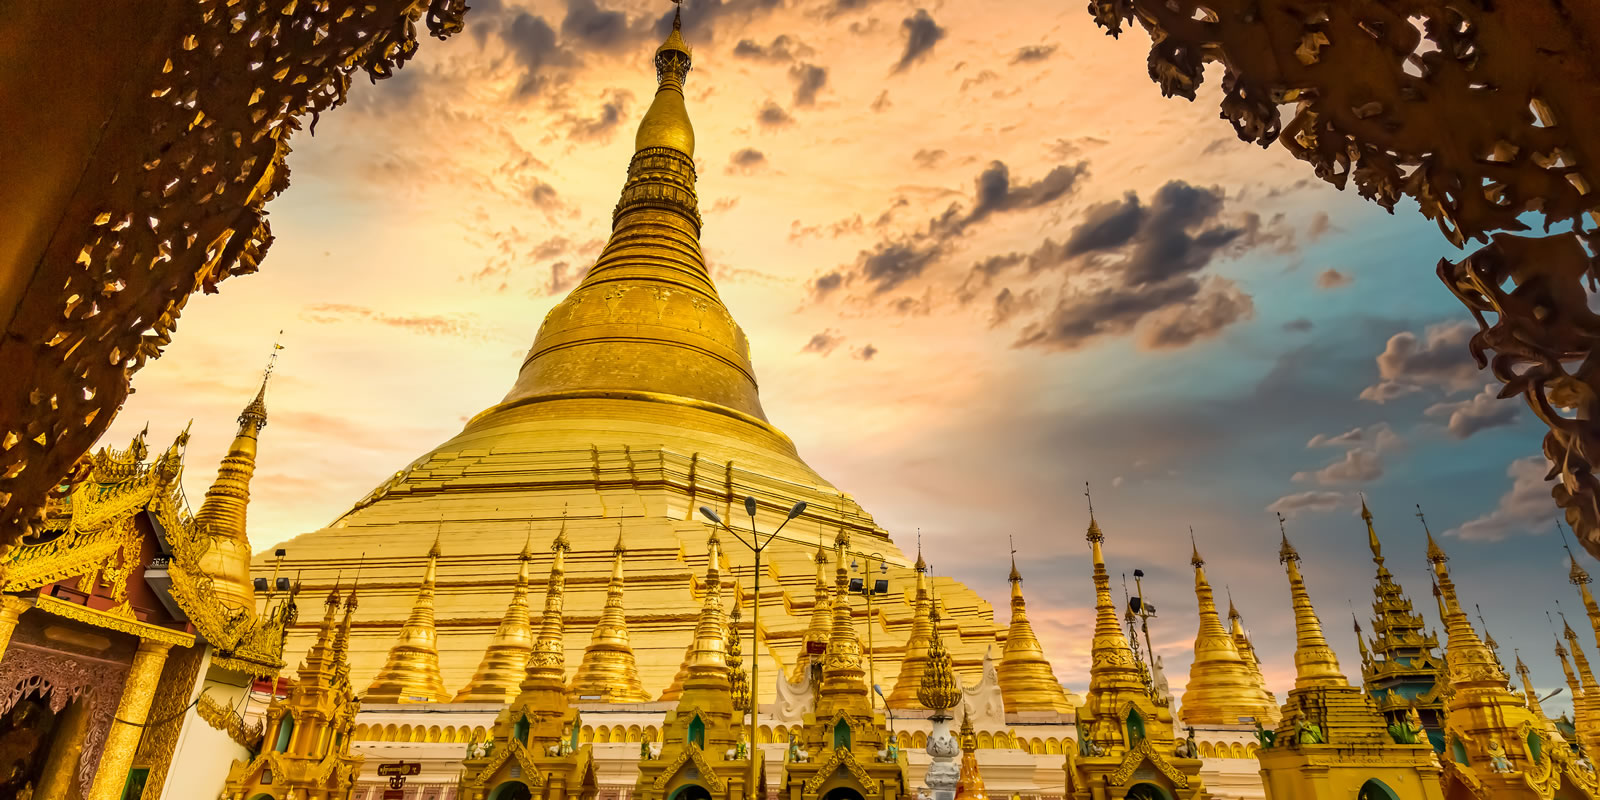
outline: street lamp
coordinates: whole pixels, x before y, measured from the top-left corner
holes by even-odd
[[[867,657],[869,668],[869,684],[876,688],[873,634],[872,599],[874,595],[885,594],[888,590],[888,579],[878,577],[869,588],[867,581],[872,571],[871,564],[874,559],[878,562],[880,574],[887,575],[887,565],[885,559],[879,552],[858,554],[867,562],[861,572],[862,578],[851,578],[848,589],[853,593],[858,592],[865,596],[868,616],[868,636]],[[862,566],[853,558],[850,566],[853,571]],[[869,702],[875,710],[876,700],[869,694]]]
[[[792,506],[783,522],[762,541],[756,529],[757,502],[753,496],[745,496],[744,501],[745,509],[751,520],[750,540],[746,541],[741,535],[730,527],[709,506],[699,506],[699,512],[713,524],[722,527],[740,543],[752,551],[754,560],[751,660],[751,698],[749,714],[750,772],[748,782],[752,799],[757,797],[758,769],[761,759],[757,736],[757,714],[759,706],[759,667],[760,655],[758,639],[759,631],[761,553],[787,523],[802,514],[808,505],[805,501],[798,501]]]

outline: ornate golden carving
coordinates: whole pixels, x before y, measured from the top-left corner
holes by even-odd
[[[79,793],[86,796],[98,769],[106,737],[124,680],[125,671],[118,662],[72,655],[17,641],[12,644],[0,661],[0,715],[8,712],[19,699],[38,693],[46,698],[53,713],[60,714],[70,701],[88,702],[88,719],[76,771]]]
[[[115,714],[105,738],[104,753],[100,759],[94,781],[84,800],[115,800],[120,796],[144,729],[166,657],[171,645],[163,641],[145,640],[140,642],[127,673]]]
[[[159,683],[156,698],[149,712],[151,723],[145,727],[134,763],[149,769],[144,797],[157,799],[161,796],[184,721],[190,698],[193,694],[205,654],[201,647],[189,647],[169,655]]]
[[[1189,776],[1169,763],[1167,759],[1153,749],[1148,739],[1142,739],[1127,751],[1120,765],[1107,776],[1107,782],[1112,785],[1120,786],[1125,784],[1140,764],[1147,762],[1179,788],[1187,788],[1189,781]]]
[[[873,796],[881,794],[880,782],[870,776],[855,757],[852,748],[833,748],[829,758],[821,763],[812,776],[804,782],[806,794],[815,795],[822,783],[830,778],[841,768],[845,769],[861,787],[864,795]]]
[[[1341,189],[1353,177],[1359,194],[1391,211],[1402,195],[1409,195],[1457,247],[1495,231],[1526,231],[1521,215],[1538,210],[1548,227],[1600,208],[1600,132],[1583,123],[1600,100],[1600,73],[1589,53],[1600,36],[1600,19],[1570,13],[1559,0],[1531,0],[1514,4],[1453,4],[1435,0],[1386,0],[1359,4],[1318,3],[1314,13],[1282,0],[1092,0],[1089,13],[1114,36],[1134,17],[1152,34],[1149,73],[1165,93],[1193,100],[1207,61],[1222,63],[1222,113],[1241,139],[1268,147],[1275,139],[1326,181]],[[1600,556],[1600,483],[1593,474],[1600,451],[1600,379],[1590,365],[1596,358],[1596,319],[1586,306],[1582,278],[1600,276],[1572,233],[1537,239],[1495,233],[1493,243],[1458,262],[1440,261],[1437,274],[1478,319],[1480,330],[1470,346],[1481,367],[1492,362],[1506,397],[1520,392],[1548,428],[1543,450],[1562,480],[1552,493],[1588,551]],[[1294,118],[1283,127],[1279,106],[1294,102]],[[1552,406],[1575,409],[1559,415]]]
[[[263,736],[263,725],[259,719],[253,726],[246,726],[241,718],[233,709],[223,706],[206,694],[201,694],[195,707],[198,716],[216,730],[226,733],[234,742],[249,750],[256,750],[260,747]]]
[[[167,646],[189,647],[195,643],[195,636],[191,634],[145,623],[100,611],[47,595],[36,597],[35,607],[41,611],[94,626],[129,634],[146,641],[160,643]]]
[[[719,777],[717,772],[707,760],[701,749],[692,742],[686,742],[677,755],[670,761],[665,762],[663,768],[653,784],[655,789],[662,790],[684,765],[692,762],[696,767],[712,792],[719,794],[726,789],[726,781]]]

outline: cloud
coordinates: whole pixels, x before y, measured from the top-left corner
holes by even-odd
[[[1389,450],[1401,444],[1402,440],[1392,429],[1388,423],[1378,423],[1371,426],[1354,428],[1338,435],[1317,434],[1308,441],[1306,448],[1329,447],[1347,447],[1366,446],[1381,452]]]
[[[770,44],[764,45],[749,39],[744,39],[737,43],[733,51],[734,56],[754,60],[774,62],[792,62],[799,58],[812,55],[813,49],[797,39],[784,33],[774,38]]]
[[[1516,422],[1525,406],[1515,398],[1499,399],[1500,385],[1487,384],[1480,393],[1460,402],[1441,402],[1427,408],[1423,413],[1429,417],[1446,417],[1448,431],[1458,439],[1466,439],[1479,432],[1493,428],[1510,426]]]
[[[561,33],[564,40],[577,40],[592,49],[611,52],[620,51],[637,39],[643,31],[630,26],[624,12],[602,9],[592,0],[568,0],[567,14],[561,25]]]
[[[1329,268],[1318,274],[1316,281],[1317,289],[1328,290],[1346,287],[1355,282],[1353,278],[1337,269]]]
[[[764,128],[782,127],[793,123],[793,117],[775,102],[768,100],[757,113],[757,121]]]
[[[1291,332],[1295,333],[1308,332],[1314,328],[1312,321],[1304,317],[1300,317],[1283,323],[1282,328],[1285,332]]]
[[[854,358],[865,361],[870,361],[879,353],[879,349],[870,343],[855,351],[852,355]]]
[[[300,316],[307,321],[318,324],[335,324],[347,322],[367,322],[402,329],[429,336],[456,336],[468,338],[485,338],[474,315],[468,314],[413,315],[393,314],[361,306],[342,304],[315,304],[307,307]]]
[[[1282,513],[1287,517],[1292,517],[1302,511],[1323,513],[1335,510],[1348,503],[1350,497],[1342,492],[1319,490],[1315,490],[1286,495],[1278,499],[1267,507],[1267,511]]]
[[[946,34],[946,30],[937,24],[926,9],[919,9],[910,17],[905,18],[902,22],[902,28],[906,36],[906,45],[901,57],[892,70],[897,73],[903,71],[924,57]]]
[[[575,141],[608,143],[619,126],[625,121],[628,103],[632,100],[632,93],[624,89],[612,89],[607,92],[599,112],[593,117],[580,117],[570,114],[564,115],[562,122],[568,129],[567,138]]]
[[[870,109],[876,113],[881,112],[889,108],[892,104],[889,98],[888,90],[884,88],[876,97],[870,105]]]
[[[1215,336],[1232,323],[1253,318],[1254,308],[1252,298],[1240,290],[1232,281],[1213,277],[1207,281],[1207,287],[1191,303],[1165,308],[1151,313],[1140,327],[1139,344],[1147,350],[1172,349],[1185,347],[1199,340]]]
[[[1346,451],[1343,458],[1316,471],[1304,471],[1295,473],[1291,479],[1297,482],[1312,482],[1322,485],[1332,485],[1369,482],[1383,476],[1383,462],[1375,449],[1364,447],[1355,447]]]
[[[828,74],[825,68],[808,63],[801,63],[793,66],[789,71],[790,80],[796,85],[793,101],[796,106],[811,106],[815,104],[818,92],[826,86]]]
[[[1332,225],[1328,213],[1319,211],[1313,217],[1306,230],[1306,238],[1310,241],[1316,241],[1329,232],[1336,229]]]
[[[577,61],[569,50],[558,46],[556,32],[543,17],[520,11],[509,24],[502,26],[499,32],[516,62],[525,70],[514,91],[518,97],[530,97],[540,94],[550,81],[553,68],[570,67]]]
[[[729,164],[726,170],[727,174],[750,174],[766,164],[767,160],[765,154],[758,150],[749,147],[745,147],[738,150],[731,155]]]
[[[812,288],[814,295],[823,296],[841,287],[844,281],[844,277],[839,271],[833,271],[820,276],[812,281]]]
[[[947,156],[947,152],[942,149],[920,149],[911,157],[917,166],[924,169],[930,169],[935,167]]]
[[[854,270],[873,286],[874,294],[886,292],[921,274],[940,254],[937,246],[910,242],[881,242],[873,250],[860,252]]]
[[[1010,63],[1014,65],[1019,63],[1038,62],[1044,61],[1050,58],[1059,47],[1051,43],[1050,45],[1032,45],[1019,48],[1013,56]]]
[[[843,337],[832,329],[825,329],[824,331],[814,334],[808,342],[801,348],[800,353],[816,353],[825,357],[835,350],[843,342]]]
[[[1468,341],[1477,329],[1472,322],[1460,321],[1429,326],[1421,338],[1409,330],[1398,333],[1388,338],[1384,351],[1376,357],[1380,381],[1363,389],[1359,398],[1380,404],[1426,388],[1440,388],[1451,392],[1468,390],[1480,385],[1481,378],[1467,348]]]
[[[1557,516],[1558,511],[1551,494],[1552,482],[1545,480],[1550,465],[1541,455],[1512,461],[1506,472],[1512,480],[1512,487],[1500,499],[1495,509],[1456,528],[1446,531],[1445,535],[1472,541],[1496,541],[1518,535],[1538,535],[1548,530]]]

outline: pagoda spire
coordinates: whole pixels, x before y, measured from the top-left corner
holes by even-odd
[[[1093,583],[1095,588],[1096,621],[1091,646],[1090,694],[1131,692],[1143,694],[1146,688],[1132,651],[1118,621],[1117,611],[1112,595],[1102,548],[1104,537],[1090,505],[1090,520],[1086,535],[1091,550]]]
[[[454,698],[455,703],[508,702],[517,695],[531,650],[532,633],[528,595],[532,557],[530,533],[518,557],[519,566],[511,599],[477,669],[469,682]]]
[[[825,648],[832,632],[832,614],[831,589],[826,577],[827,558],[819,533],[819,539],[814,558],[816,570],[810,621],[803,637],[801,650],[790,676],[790,683],[798,683],[814,661],[820,663],[820,658],[815,658],[808,653],[813,645]]]
[[[427,565],[412,611],[386,661],[362,699],[366,703],[448,702],[450,698],[440,676],[434,606],[438,559],[442,553],[438,535],[427,553]]]
[[[1562,613],[1563,627],[1562,636],[1568,644],[1584,695],[1589,696],[1600,697],[1600,686],[1597,682],[1590,663],[1583,649],[1579,643],[1577,636]]]
[[[325,614],[319,626],[317,637],[307,651],[304,659],[298,671],[302,675],[327,671],[331,674],[337,660],[336,643],[338,632],[338,613],[340,606],[340,593],[337,577],[336,582],[325,601]]]
[[[978,742],[970,714],[964,714],[959,733],[960,746],[962,753],[960,764],[957,795],[965,800],[987,800],[988,796],[976,754]]]
[[[683,686],[685,697],[692,690],[707,690],[723,693],[731,693],[731,685],[727,659],[727,644],[726,623],[723,616],[721,594],[720,559],[720,542],[716,527],[711,527],[707,543],[708,553],[703,598],[687,663],[688,667]]]
[[[1230,625],[1230,633],[1241,659],[1249,669],[1255,686],[1267,698],[1268,710],[1259,719],[1268,727],[1275,726],[1280,718],[1280,707],[1274,693],[1267,688],[1265,679],[1252,643],[1242,623],[1242,616],[1235,606],[1229,589],[1228,596],[1229,606],[1228,617]]]
[[[841,529],[835,540],[835,588],[832,605],[833,622],[823,667],[823,680],[817,696],[816,717],[830,717],[839,712],[870,716],[870,698],[862,658],[862,647],[854,625],[849,598],[849,575],[845,564],[849,536]]]
[[[1287,538],[1283,516],[1278,514],[1281,536],[1280,563],[1284,564],[1290,585],[1292,605],[1295,617],[1297,640],[1295,659],[1297,675],[1295,689],[1348,686],[1348,681],[1340,671],[1337,659],[1326,639],[1299,569],[1300,557]]]
[[[1015,561],[1016,552],[1013,545],[1009,578],[1011,586],[1011,620],[997,672],[1004,706],[1008,712],[1052,711],[1064,713],[1073,709],[1056,677],[1026,614],[1026,604],[1022,589],[1023,580]]]
[[[729,614],[727,627],[728,655],[727,661],[729,672],[731,696],[735,713],[741,714],[750,708],[752,697],[749,675],[743,668],[743,663],[740,625],[741,621],[741,606],[736,600]]]
[[[354,613],[359,607],[357,595],[358,573],[357,580],[346,595],[343,604],[343,615],[333,645],[334,656],[336,661],[338,679],[341,683],[348,684],[349,668],[349,645]]]
[[[569,697],[600,698],[597,702],[617,703],[646,702],[652,698],[642,687],[629,637],[624,606],[624,558],[627,551],[624,544],[622,524],[619,520],[617,540],[612,553],[612,568],[607,587],[607,597],[599,622],[593,630],[590,641],[568,689]]]
[[[1529,708],[1535,715],[1542,720],[1549,721],[1539,702],[1538,694],[1532,682],[1530,671],[1520,658],[1520,653],[1514,649],[1515,670],[1523,684],[1523,693]]]
[[[926,564],[922,555],[919,538],[917,557],[914,567],[916,574],[916,588],[914,598],[912,628],[906,644],[906,649],[894,687],[886,699],[886,706],[897,709],[920,707],[918,696],[924,675],[929,668],[935,634],[933,610]]]
[[[545,696],[553,692],[565,695],[564,597],[565,581],[565,558],[570,549],[566,528],[565,510],[560,528],[552,544],[553,559],[548,578],[543,611],[520,688],[521,694],[538,693]]]
[[[250,572],[251,549],[247,533],[247,509],[250,497],[250,484],[255,471],[260,431],[268,424],[265,395],[280,345],[275,343],[256,395],[238,416],[236,434],[219,466],[216,478],[206,492],[201,506],[193,518],[193,530],[210,541],[199,559],[199,569],[211,579],[212,590],[217,600],[231,611],[254,611],[256,603]]]
[[[919,677],[916,697],[920,706],[941,715],[956,706],[961,701],[962,685],[954,672],[951,656],[945,648],[941,636],[938,632],[939,613],[936,600],[930,599],[928,614],[930,632],[926,665]]]
[[[1562,544],[1570,563],[1569,581],[1577,587],[1588,618],[1595,636],[1597,652],[1600,652],[1600,605],[1597,604],[1590,587],[1592,580],[1589,574],[1578,562],[1566,539],[1565,530],[1557,519],[1557,526],[1562,538]]]
[[[1392,724],[1403,724],[1415,705],[1424,725],[1435,737],[1442,728],[1443,693],[1434,689],[1443,682],[1443,666],[1437,653],[1438,639],[1424,630],[1424,618],[1413,610],[1412,603],[1386,566],[1380,539],[1375,529],[1374,517],[1362,496],[1361,513],[1376,570],[1373,591],[1371,652],[1367,651],[1367,640],[1357,633],[1362,652],[1361,674],[1364,687]]]
[[[1198,604],[1199,626],[1194,642],[1194,657],[1180,712],[1182,720],[1186,725],[1235,725],[1243,716],[1265,721],[1273,717],[1277,706],[1257,683],[1256,674],[1238,651],[1236,640],[1223,626],[1215,604],[1214,593],[1205,573],[1205,562],[1200,554],[1191,527],[1190,532],[1196,597]]]

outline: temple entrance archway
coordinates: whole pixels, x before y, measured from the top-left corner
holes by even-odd
[[[528,786],[520,781],[508,781],[496,787],[489,796],[489,800],[532,800],[532,793]]]
[[[847,787],[838,787],[831,790],[823,796],[822,800],[864,800],[861,794],[853,788]]]
[[[1371,779],[1362,785],[1357,796],[1357,800],[1399,800],[1398,795],[1385,784],[1377,779]]]
[[[0,719],[0,796],[15,797],[37,789],[45,773],[52,743],[58,731],[60,718],[66,715],[53,712],[44,693],[36,690],[18,700]]]
[[[685,784],[674,791],[668,800],[711,800],[711,795],[708,789],[698,784],[689,783]]]
[[[1140,783],[1131,787],[1125,796],[1126,800],[1172,800],[1171,795],[1164,789],[1157,785],[1149,783]]]

